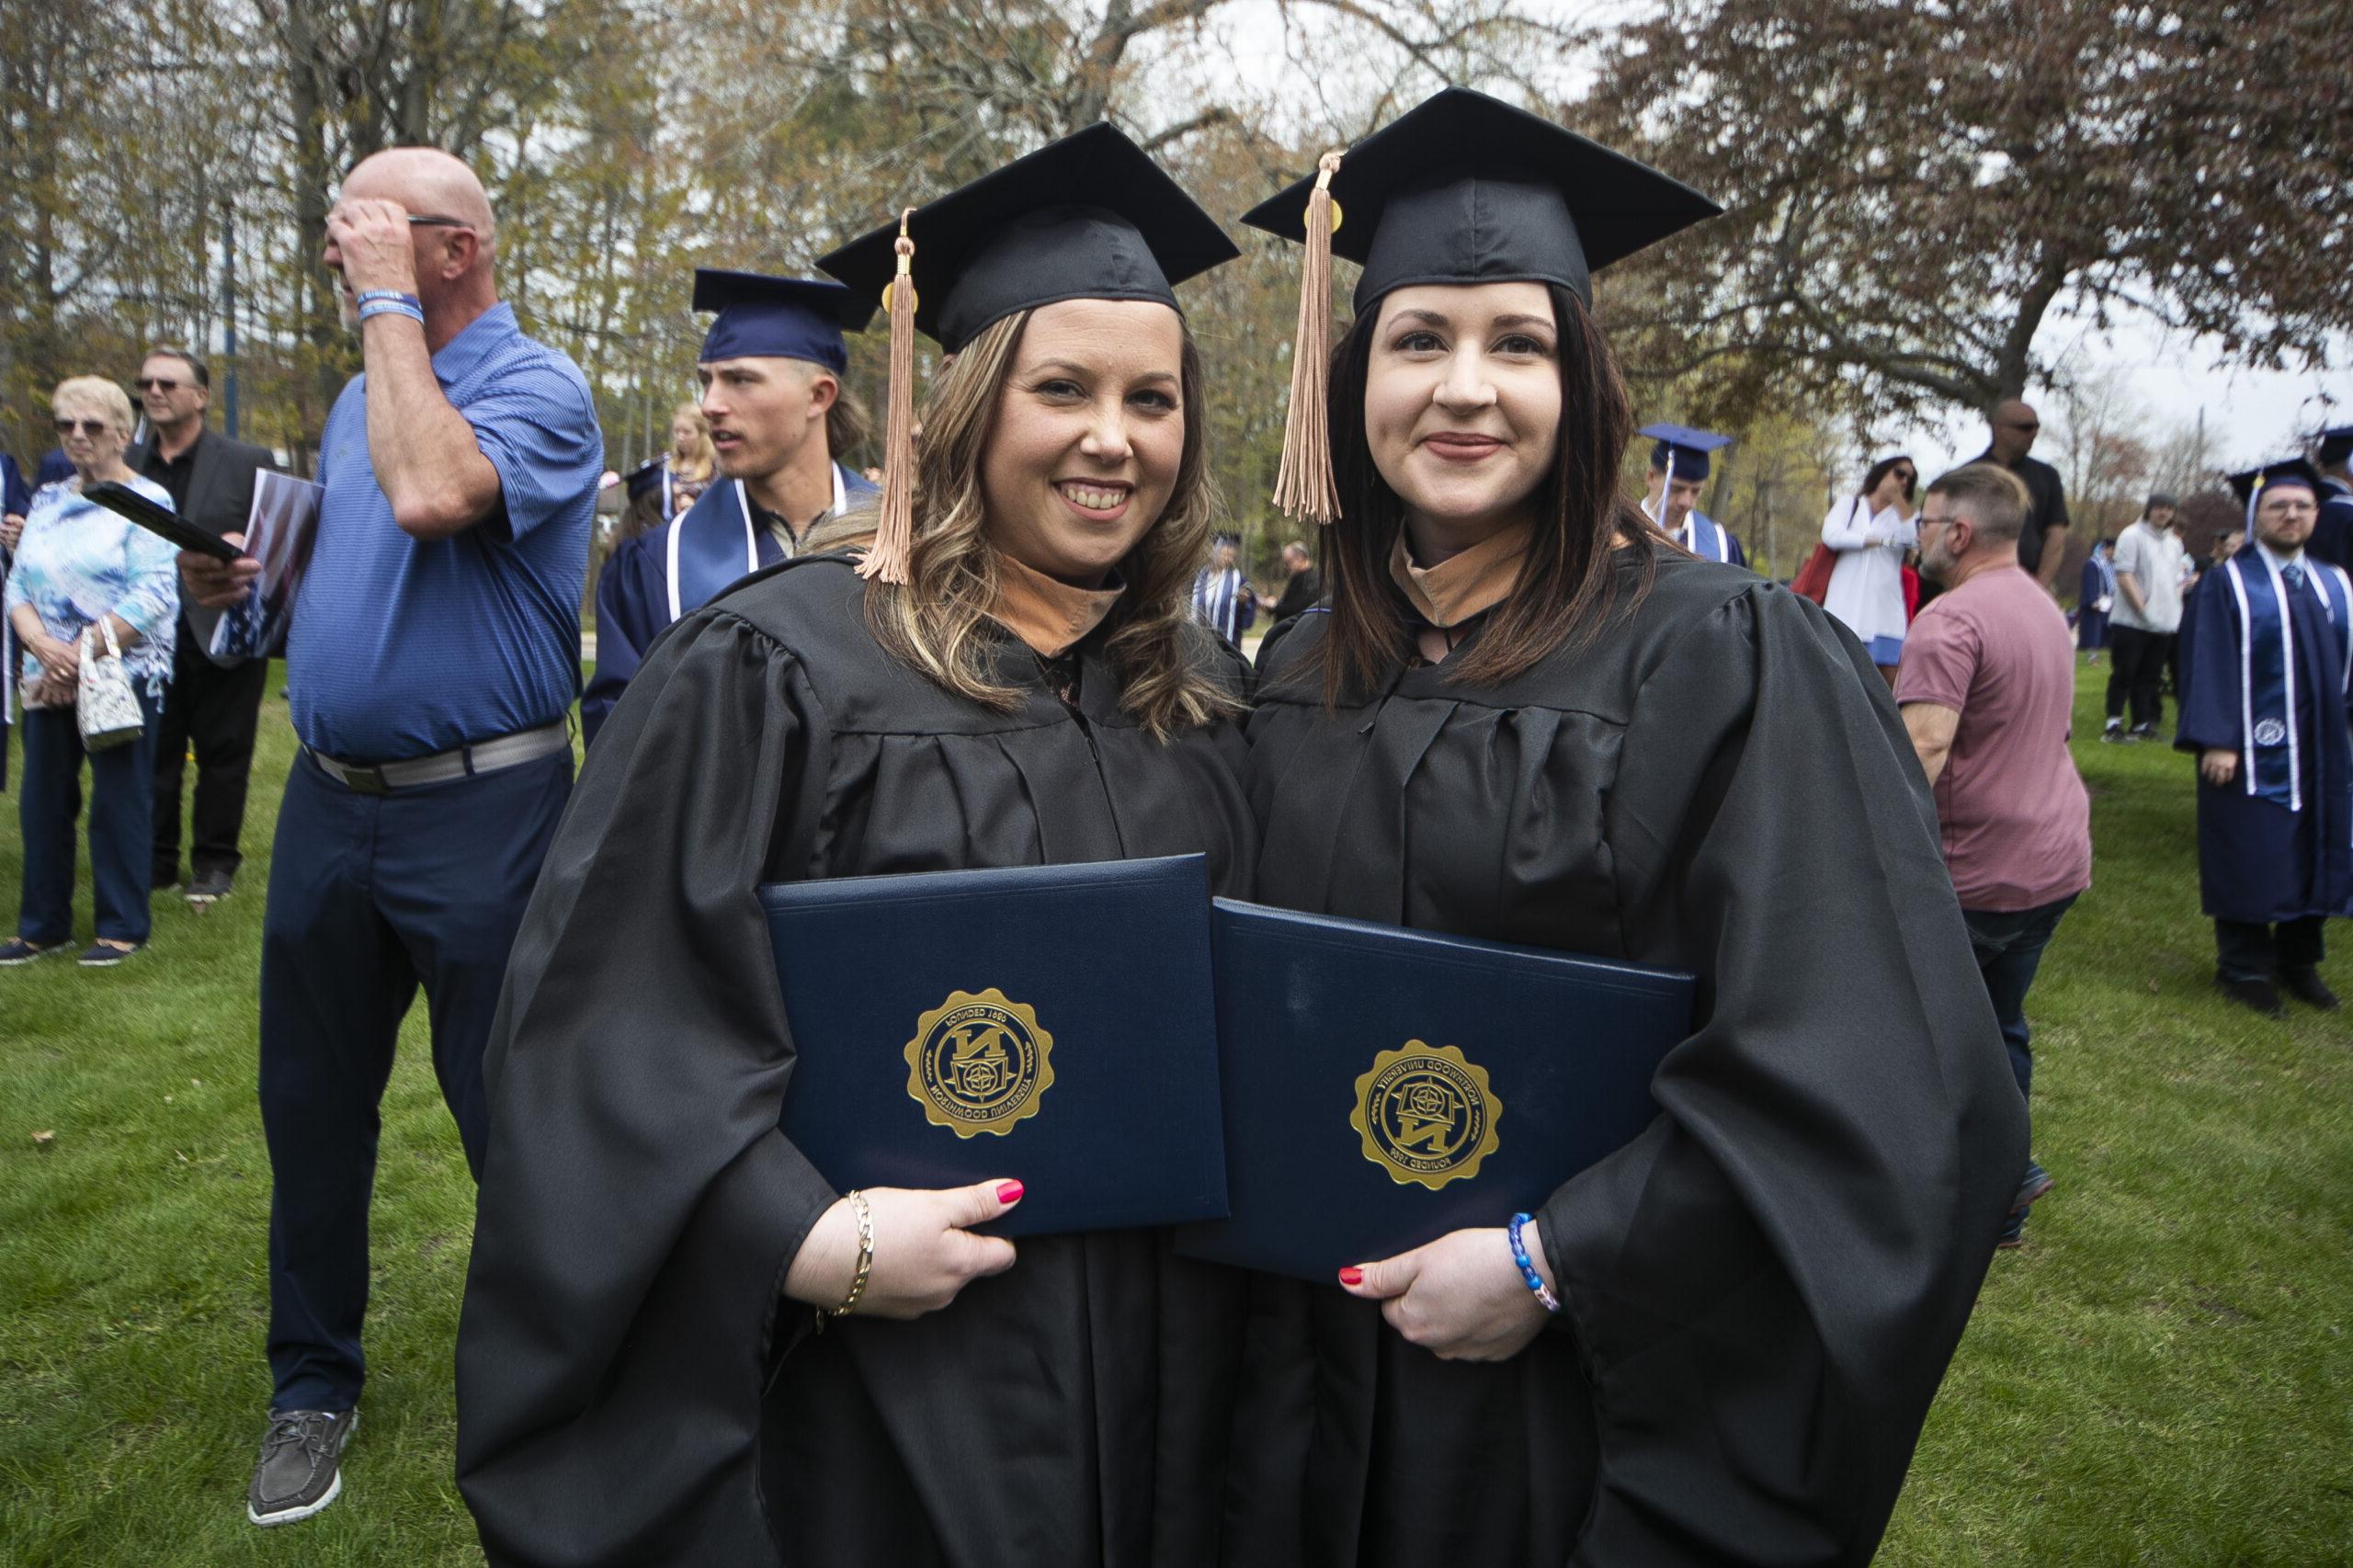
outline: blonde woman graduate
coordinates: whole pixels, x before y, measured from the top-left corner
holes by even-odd
[[[1256,842],[1241,782],[1241,665],[1191,619],[1185,597],[1212,528],[1201,370],[1173,286],[1236,254],[1217,226],[1127,138],[1101,124],[1024,158],[825,258],[826,268],[871,299],[892,281],[904,233],[910,267],[892,290],[894,372],[885,494],[854,552],[813,551],[755,576],[687,617],[654,648],[597,741],[517,944],[489,1062],[494,1117],[459,1350],[460,1481],[494,1564],[1112,1565],[1199,1563],[1212,1551],[1241,1275],[1174,1258],[1164,1232],[1003,1239],[971,1233],[1023,1200],[1018,1169],[961,1189],[835,1191],[778,1128],[802,1048],[789,1028],[756,887],[767,882],[1204,853],[1214,891],[1245,892]],[[933,383],[913,450],[913,331],[953,355]],[[1086,963],[1087,932],[1071,932],[1069,962]]]

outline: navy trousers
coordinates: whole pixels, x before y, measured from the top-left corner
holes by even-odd
[[[293,765],[279,812],[265,918],[260,1030],[260,1103],[273,1173],[269,1246],[271,1316],[267,1347],[278,1409],[346,1410],[356,1404],[365,1375],[360,1338],[369,1285],[369,1212],[381,1122],[379,1111],[401,1023],[422,983],[430,1013],[435,1069],[472,1170],[479,1176],[489,1121],[481,1063],[513,939],[572,784],[570,752],[476,777],[374,796],[347,790],[303,755]]]
[[[2029,1096],[2032,1073],[2031,1033],[2024,1010],[2026,997],[2059,922],[2080,895],[2073,894],[2050,903],[2022,912],[1962,911],[1975,953],[2022,1097]]]
[[[143,681],[133,681],[146,722],[141,738],[100,752],[85,751],[74,708],[27,710],[22,716],[23,776],[18,785],[23,869],[18,937],[38,946],[63,943],[71,937],[71,908],[76,875],[76,828],[83,803],[81,771],[85,759],[90,770],[89,830],[96,935],[112,940],[143,944],[150,935],[148,858],[152,824],[153,756],[161,704],[148,694]]]

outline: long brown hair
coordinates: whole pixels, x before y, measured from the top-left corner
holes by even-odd
[[[1479,642],[1447,669],[1449,681],[1489,687],[1512,679],[1560,649],[1585,645],[1600,632],[1615,608],[1618,588],[1612,558],[1617,548],[1642,551],[1643,574],[1631,604],[1647,592],[1656,558],[1653,529],[1619,487],[1620,462],[1631,431],[1631,403],[1613,353],[1590,314],[1574,293],[1549,288],[1558,328],[1557,364],[1563,396],[1553,463],[1535,494],[1534,533],[1509,595],[1494,611]],[[1324,639],[1324,684],[1327,705],[1378,687],[1411,643],[1408,622],[1389,579],[1389,556],[1404,519],[1404,504],[1378,472],[1365,430],[1365,396],[1380,315],[1378,304],[1357,319],[1335,350],[1328,419],[1342,517],[1324,531],[1335,607]]]
[[[1001,712],[1018,709],[1025,694],[995,680],[983,623],[998,599],[997,561],[987,539],[981,472],[996,411],[1030,312],[1024,310],[983,330],[942,368],[923,404],[913,500],[915,530],[909,583],[902,587],[874,578],[866,582],[866,618],[878,641],[897,657],[949,692]],[[1120,708],[1157,738],[1240,710],[1240,702],[1195,667],[1193,651],[1201,645],[1189,604],[1192,578],[1206,551],[1219,506],[1206,456],[1207,417],[1199,352],[1188,329],[1181,356],[1181,396],[1185,425],[1179,466],[1166,507],[1119,566],[1127,589],[1107,620],[1106,656],[1120,684]],[[878,516],[870,506],[813,530],[806,548],[816,551],[853,547],[870,540]]]

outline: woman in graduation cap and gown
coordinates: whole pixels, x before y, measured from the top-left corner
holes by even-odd
[[[1657,173],[1491,98],[1455,89],[1424,104],[1339,160],[1324,194],[1304,180],[1246,219],[1291,240],[1313,233],[1363,266],[1355,325],[1330,358],[1326,460],[1297,417],[1278,501],[1330,524],[1331,607],[1295,619],[1263,661],[1249,762],[1264,903],[1688,971],[1699,977],[1695,1026],[1654,1075],[1655,1120],[1632,1142],[1564,1184],[1523,1226],[1530,1274],[1516,1262],[1506,1214],[1394,1257],[1363,1260],[1329,1287],[1257,1278],[1224,1561],[1245,1565],[1822,1563],[1866,1561],[1883,1529],[1936,1388],[1963,1329],[2026,1158],[2025,1119],[1941,858],[1935,812],[1884,685],[1851,637],[1786,589],[1675,548],[1615,487],[1631,417],[1617,369],[1590,313],[1588,272],[1712,214],[1712,203]],[[1324,407],[1314,304],[1303,312],[1293,411]]]
[[[1174,1258],[1161,1233],[1003,1239],[966,1233],[1020,1199],[1019,1175],[944,1193],[871,1188],[871,1276],[859,1269],[857,1214],[778,1130],[796,1057],[756,886],[796,879],[1066,863],[1205,852],[1214,890],[1245,892],[1256,840],[1241,783],[1240,663],[1192,621],[1185,597],[1211,528],[1200,369],[1170,286],[1236,255],[1229,239],[1131,142],[1101,124],[1027,157],[825,258],[827,269],[878,296],[908,243],[913,269],[892,288],[894,369],[884,503],[864,557],[803,555],[688,614],[651,653],[593,749],[517,945],[486,1068],[494,1116],[458,1353],[460,1480],[493,1564],[785,1563],[799,1568],[1197,1563],[1212,1551],[1230,1360],[1243,1276]],[[907,385],[918,327],[955,356],[935,383],[914,456]]]

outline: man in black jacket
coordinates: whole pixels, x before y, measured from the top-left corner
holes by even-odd
[[[2065,552],[2063,535],[2070,523],[2061,476],[2053,466],[2028,455],[2040,432],[2040,419],[2034,407],[2015,397],[1996,404],[1990,416],[1991,438],[1988,449],[1972,461],[1990,462],[2007,470],[2026,485],[2031,504],[2019,539],[2018,562],[2046,591],[2055,595],[2055,581]]]
[[[1284,546],[1281,553],[1289,578],[1273,611],[1271,624],[1279,624],[1313,607],[1323,597],[1322,584],[1308,550],[1302,542],[1293,540]]]
[[[159,889],[178,885],[182,776],[192,742],[198,769],[191,825],[189,903],[201,910],[231,891],[241,861],[239,840],[268,663],[257,659],[227,669],[211,663],[183,609],[176,631],[174,677],[160,717],[155,749],[153,884]],[[209,372],[202,360],[181,349],[159,347],[147,353],[137,383],[150,436],[127,454],[128,465],[167,488],[176,510],[215,535],[246,531],[257,471],[276,466],[268,450],[208,431]]]

